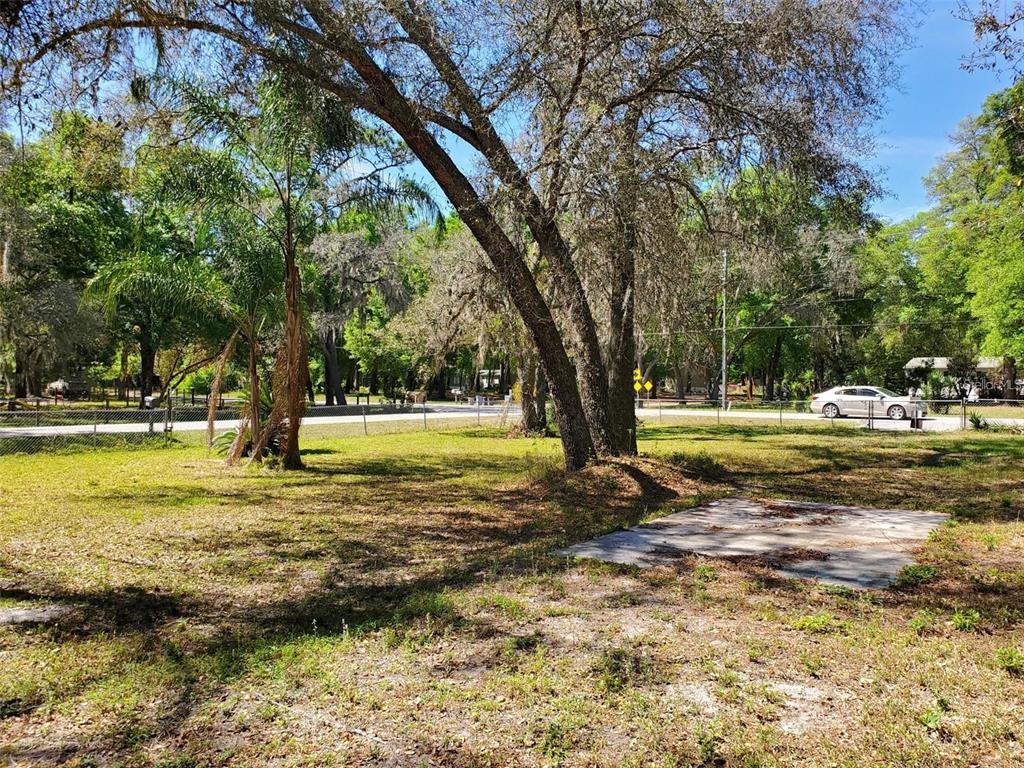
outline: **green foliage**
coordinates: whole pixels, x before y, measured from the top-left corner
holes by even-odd
[[[975,632],[979,627],[981,623],[981,614],[975,609],[963,609],[955,611],[951,619],[951,623],[954,628],[962,632]]]
[[[818,613],[799,617],[792,622],[792,626],[796,629],[814,634],[819,634],[841,632],[845,630],[845,623],[838,620],[832,612],[822,611]]]
[[[920,610],[915,613],[908,622],[908,626],[916,635],[922,635],[934,625],[938,616],[934,611],[928,610]]]
[[[1004,670],[1011,675],[1018,676],[1024,675],[1024,655],[1019,648],[1011,646],[1007,646],[997,649],[996,654],[996,663],[998,667]]]
[[[904,567],[900,572],[897,579],[897,583],[904,585],[918,585],[936,578],[937,570],[934,566],[925,564],[911,564]]]
[[[361,371],[365,373],[376,373],[380,378],[385,395],[394,396],[413,365],[414,352],[408,348],[394,326],[388,322],[390,318],[383,297],[374,291],[369,297],[363,317],[352,317],[343,330],[346,348],[358,362]]]

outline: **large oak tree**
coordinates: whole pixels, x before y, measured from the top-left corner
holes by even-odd
[[[633,173],[631,154],[638,149],[693,170],[677,179],[680,195],[701,196],[696,180],[712,173],[728,177],[751,165],[786,171],[826,195],[845,194],[867,182],[852,158],[865,148],[862,127],[880,108],[905,15],[898,0],[748,2],[659,0],[613,3],[583,0],[249,0],[31,0],[5,4],[2,73],[9,97],[34,92],[37,83],[69,74],[80,84],[93,86],[105,77],[132,75],[140,39],[154,41],[159,62],[185,47],[234,80],[251,81],[267,66],[298,77],[376,117],[399,135],[438,184],[486,252],[536,346],[551,388],[568,468],[578,468],[597,455],[631,450],[631,400],[623,397],[623,370],[634,365],[617,345],[602,345],[602,336],[630,327],[633,276],[628,195],[645,181]],[[598,317],[567,221],[574,220],[572,186],[584,154],[597,146],[609,152],[608,174],[616,179],[622,248],[614,257],[611,317]],[[509,207],[528,232],[556,287],[554,302],[542,295],[523,251],[507,228]],[[487,171],[488,186],[475,183],[466,171],[466,148]]]

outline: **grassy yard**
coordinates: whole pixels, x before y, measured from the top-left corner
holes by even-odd
[[[306,443],[306,472],[228,468],[197,447],[113,450],[0,458],[0,608],[66,605],[72,610],[51,624],[0,626],[0,765],[246,766],[1020,766],[1024,737],[1024,438],[1003,434],[921,435],[699,424],[643,431],[640,459],[604,464],[567,478],[558,471],[557,441],[506,439],[494,429],[314,439]],[[931,538],[898,588],[861,593],[781,579],[749,563],[688,558],[674,567],[643,571],[556,559],[550,549],[712,498],[736,494],[942,510],[956,518]]]

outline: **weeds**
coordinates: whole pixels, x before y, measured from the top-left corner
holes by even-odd
[[[846,630],[846,626],[845,622],[839,621],[831,612],[823,611],[818,613],[799,617],[792,622],[793,628],[799,630],[814,634],[842,632]]]
[[[1018,648],[1011,646],[999,648],[996,653],[996,665],[1011,675],[1018,676],[1024,675],[1024,654]]]
[[[979,628],[981,621],[981,615],[977,610],[973,609],[956,610],[951,619],[951,623],[954,629],[963,632],[975,632]]]
[[[598,689],[607,693],[617,692],[650,677],[652,670],[652,663],[636,646],[614,647],[605,650],[601,655],[595,666],[595,670],[598,675]]]
[[[925,564],[910,564],[903,568],[897,578],[897,584],[903,586],[915,586],[933,580],[937,575],[937,570],[934,566]]]

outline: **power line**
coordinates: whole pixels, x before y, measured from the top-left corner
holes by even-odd
[[[758,330],[806,330],[823,329],[866,328],[875,327],[877,323],[843,323],[841,324],[826,324],[733,326],[728,327],[727,331]],[[896,323],[890,327],[899,328],[933,326],[939,324],[944,326],[953,325],[972,324],[978,321],[971,319],[961,320],[927,321],[912,321]],[[655,335],[671,335],[688,332],[719,332],[723,329],[718,326],[705,326],[703,327],[684,327],[674,331],[666,330],[649,332]]]

